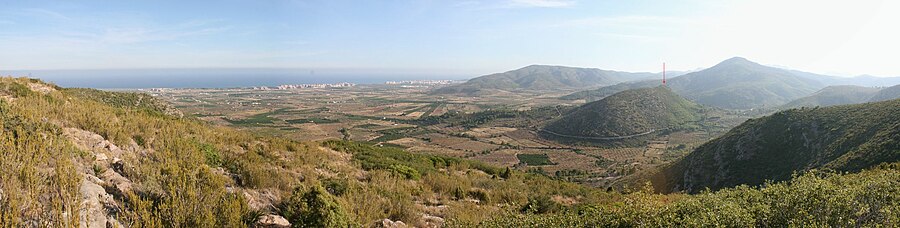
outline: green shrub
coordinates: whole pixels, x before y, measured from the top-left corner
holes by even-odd
[[[350,227],[356,225],[346,213],[342,207],[337,203],[336,199],[321,186],[316,185],[311,187],[299,187],[295,189],[288,199],[285,200],[280,207],[280,213],[291,222],[294,227]]]
[[[404,177],[407,179],[417,180],[420,179],[421,175],[418,171],[408,166],[400,164],[391,164],[388,169],[393,173]]]

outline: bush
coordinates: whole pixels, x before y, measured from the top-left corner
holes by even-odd
[[[416,170],[408,166],[400,164],[392,164],[394,165],[390,165],[388,169],[393,173],[404,177],[407,179],[418,180],[421,176],[421,174]]]
[[[311,187],[299,187],[295,189],[288,199],[285,200],[280,207],[281,214],[290,221],[293,226],[298,227],[348,227],[355,226],[355,224],[346,213],[342,207],[337,203],[336,199],[321,186],[316,185]]]
[[[522,207],[520,211],[524,213],[531,213],[542,214],[560,211],[564,207],[557,202],[552,200],[549,195],[537,195],[539,196],[530,197],[527,203]]]

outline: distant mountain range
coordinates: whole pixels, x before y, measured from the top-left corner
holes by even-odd
[[[891,86],[900,84],[900,77],[878,77],[870,75],[863,75],[852,77],[841,77],[818,74],[794,70],[787,70],[798,76],[817,81],[825,85],[852,85],[868,87],[876,87]]]
[[[671,79],[667,83],[675,92],[698,103],[717,107],[733,109],[771,108],[780,106],[799,98],[805,97],[830,85],[885,86],[895,82],[900,83],[900,78],[880,78],[869,76],[862,76],[851,78],[844,78],[778,68],[761,65],[739,57],[735,57],[722,62],[710,68],[686,74],[680,77]],[[584,99],[588,101],[598,100],[615,93],[629,89],[654,87],[660,84],[660,80],[644,80],[646,81],[627,82],[591,90],[577,92],[561,97],[561,99],[573,100]],[[848,88],[841,87],[827,90],[821,95],[832,97],[824,100],[834,100],[833,104],[843,104],[861,99],[864,103],[868,98],[849,97],[843,98],[849,93]],[[816,102],[808,101],[798,101],[798,104],[792,104],[784,107],[802,106],[804,102]],[[837,99],[847,99],[850,101],[837,101]],[[813,100],[821,98],[809,98]],[[833,102],[824,102],[828,104]]]
[[[824,87],[823,83],[797,75],[790,71],[778,68],[764,66],[739,57],[735,57],[724,61],[712,67],[668,80],[667,84],[673,91],[686,98],[701,104],[730,109],[747,109],[777,106],[812,93]],[[563,99],[596,99],[605,95],[626,89],[653,87],[661,83],[657,80],[625,83],[590,91],[577,92],[563,97]]]
[[[658,77],[656,73],[635,73],[604,70],[592,68],[582,68],[540,65],[532,65],[517,70],[487,75],[471,79],[464,83],[441,88],[432,91],[431,94],[458,94],[471,95],[488,94],[495,90],[504,90],[508,91],[519,90],[525,90],[538,91],[543,90],[584,89],[594,87],[610,85],[623,82],[648,79]]]
[[[652,88],[645,88],[623,91],[600,100],[585,104],[550,123],[544,129],[544,133],[553,138],[562,138],[594,140],[616,139],[642,135],[677,127],[686,127],[701,119],[701,106],[679,96],[666,87],[659,86]]]
[[[900,99],[881,102],[807,109],[793,109],[776,113],[766,117],[750,120],[731,130],[724,135],[701,146],[681,160],[664,169],[652,178],[654,186],[661,191],[683,191],[694,193],[707,188],[714,190],[745,184],[750,185],[761,185],[767,180],[781,181],[790,179],[795,172],[813,169],[829,169],[854,172],[885,162],[897,162],[900,158]]]
[[[848,85],[840,86],[829,86],[807,97],[800,98],[782,106],[780,109],[784,109],[806,107],[814,107],[818,106],[823,107],[828,106],[848,104],[853,104],[882,101],[900,98],[900,85],[885,88],[877,87],[867,87]]]

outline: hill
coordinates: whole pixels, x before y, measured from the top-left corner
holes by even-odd
[[[868,101],[882,89],[878,88],[847,85],[842,85],[840,86],[829,86],[809,96],[792,101],[787,104],[783,105],[781,109],[797,108],[802,107],[831,106],[836,105],[864,103]]]
[[[553,90],[586,88],[614,84],[622,82],[652,78],[657,75],[652,73],[635,73],[612,71],[590,68],[581,68],[557,66],[532,65],[523,68],[506,72],[487,75],[471,79],[464,83],[445,87],[434,90],[431,94],[464,94],[475,95],[483,93],[490,93],[490,90]]]
[[[613,85],[601,87],[593,90],[589,90],[581,91],[573,93],[560,97],[560,99],[567,100],[579,100],[583,99],[589,102],[599,100],[614,94],[624,91],[633,89],[646,88],[651,88],[655,86],[659,86],[661,84],[660,80],[643,80],[641,81],[629,82],[625,82]]]
[[[877,93],[872,96],[869,100],[870,102],[882,101],[900,98],[900,85],[897,85],[893,86],[882,89]]]
[[[576,138],[582,137],[586,138],[611,138],[632,136],[674,127],[683,127],[701,119],[701,106],[687,100],[679,96],[666,87],[660,86],[658,87],[629,90],[617,93],[601,100],[585,104],[548,124],[544,129],[545,132],[558,136]]]
[[[811,94],[825,86],[821,83],[813,80],[798,76],[790,71],[778,68],[764,66],[739,57],[735,57],[724,61],[712,67],[699,71],[686,74],[668,81],[667,85],[675,92],[684,97],[697,103],[716,107],[732,109],[747,109],[779,106],[793,100]],[[568,95],[562,98],[566,99],[587,99],[596,98],[619,90],[650,87],[659,85],[658,81],[626,83],[597,89],[597,92],[581,92]]]
[[[766,117],[750,120],[733,129],[724,135],[699,147],[680,161],[656,175],[653,183],[659,190],[698,192],[708,187],[713,190],[745,184],[750,185],[761,185],[767,180],[781,181],[790,179],[793,173],[814,169],[826,169],[855,172],[885,162],[893,162],[900,161],[900,119],[897,114],[900,113],[900,99],[882,102],[817,108],[795,109],[779,112]]]

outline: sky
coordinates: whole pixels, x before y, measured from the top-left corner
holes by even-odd
[[[593,1],[579,0],[407,1],[401,0],[379,1],[230,0],[218,1],[0,1],[0,70],[20,70],[234,68],[302,69],[318,72],[341,71],[363,74],[367,72],[474,76],[510,70],[533,64],[547,64],[629,71],[660,71],[662,61],[670,70],[692,70],[710,66],[730,57],[739,56],[765,64],[840,76],[859,75],[900,76],[900,65],[895,62],[900,51],[900,3],[896,1],[793,1],[771,0],[735,1]]]

